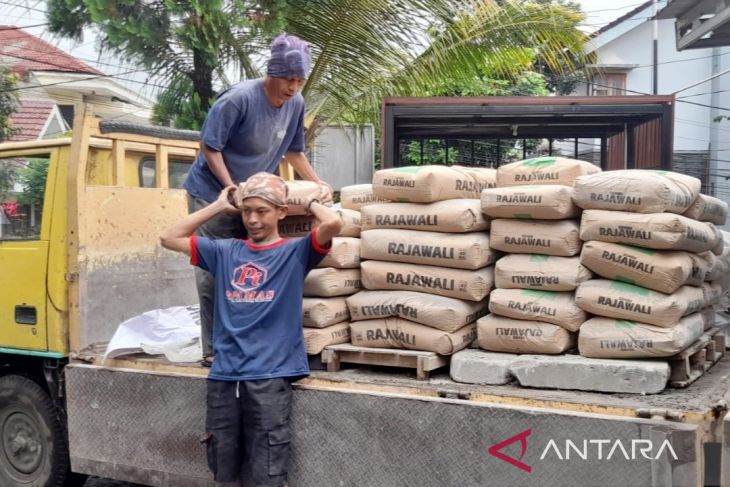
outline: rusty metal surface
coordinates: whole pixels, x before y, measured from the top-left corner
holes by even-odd
[[[305,387],[297,387],[294,397],[292,451],[290,483],[298,487],[347,485],[356,487],[417,485],[426,487],[511,485],[534,486],[588,485],[595,486],[632,486],[699,485],[701,473],[701,452],[696,425],[665,421],[574,413],[393,394]],[[205,379],[201,377],[182,377],[127,370],[111,370],[93,366],[72,365],[67,368],[67,384],[72,465],[89,473],[163,487],[212,485],[198,437],[203,426],[205,407]],[[632,440],[651,440],[657,445],[668,439],[677,454],[677,461],[616,458],[588,461],[574,458],[570,461],[559,460],[553,455],[541,458],[550,439],[561,445],[568,439],[579,445],[590,439],[610,439],[630,446]],[[530,473],[487,453],[490,447],[529,429],[524,457],[520,458],[520,443],[505,447],[503,453],[532,467]]]
[[[173,306],[197,303],[192,267],[185,256],[162,249],[159,243],[159,233],[187,214],[185,192],[155,189],[90,186],[83,192],[84,204],[79,214],[79,235],[78,264],[80,349],[95,342],[108,341],[121,322],[145,311]]]

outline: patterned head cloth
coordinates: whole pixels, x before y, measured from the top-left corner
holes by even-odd
[[[260,172],[251,176],[245,182],[240,183],[234,197],[235,203],[239,208],[244,200],[255,197],[263,199],[278,207],[282,207],[287,206],[288,188],[285,182],[281,177],[265,172]]]
[[[276,37],[273,42],[271,48],[271,56],[268,62],[267,76],[277,78],[307,78],[311,63],[309,47],[308,43],[295,36],[284,33]]]

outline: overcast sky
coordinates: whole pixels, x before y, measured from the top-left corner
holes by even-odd
[[[46,40],[82,60],[94,66],[109,75],[119,75],[124,78],[136,80],[136,82],[118,80],[144,95],[150,97],[154,97],[155,87],[144,86],[141,82],[146,79],[143,73],[131,73],[120,75],[134,68],[108,55],[100,58],[96,48],[96,41],[91,33],[87,34],[82,42],[75,43],[71,41],[56,38],[47,33],[44,27],[28,27],[27,31]],[[638,0],[579,0],[586,15],[582,28],[588,32],[594,31],[643,3]],[[0,0],[0,24],[19,26],[31,26],[45,23],[44,8],[45,1],[37,0]]]

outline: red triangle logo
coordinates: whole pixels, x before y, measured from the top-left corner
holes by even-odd
[[[525,455],[527,448],[527,444],[526,439],[531,435],[532,431],[531,428],[492,446],[488,450],[489,453],[499,459],[508,463],[529,473],[533,472],[532,471],[531,467],[520,461]],[[519,460],[508,456],[501,452],[500,450],[517,441],[520,442],[522,449]]]

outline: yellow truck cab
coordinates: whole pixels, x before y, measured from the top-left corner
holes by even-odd
[[[105,346],[121,322],[149,310],[196,303],[193,272],[186,258],[160,248],[158,233],[187,212],[186,193],[178,187],[198,148],[197,133],[99,122],[85,105],[75,119],[72,138],[0,144],[0,431],[0,487],[58,487],[75,485],[80,479],[74,472],[162,487],[202,487],[214,485],[200,440],[205,418],[205,383],[208,369],[141,355],[104,359]],[[730,362],[726,355],[686,390],[669,389],[657,395],[619,394],[521,388],[514,384],[491,386],[455,383],[445,372],[418,381],[412,371],[348,368],[339,372],[316,371],[295,385],[291,437],[276,441],[291,441],[290,484],[298,487],[465,486],[552,486],[575,485],[641,487],[730,485],[730,430],[726,417],[730,383]],[[384,125],[384,137],[393,141],[399,124]]]

